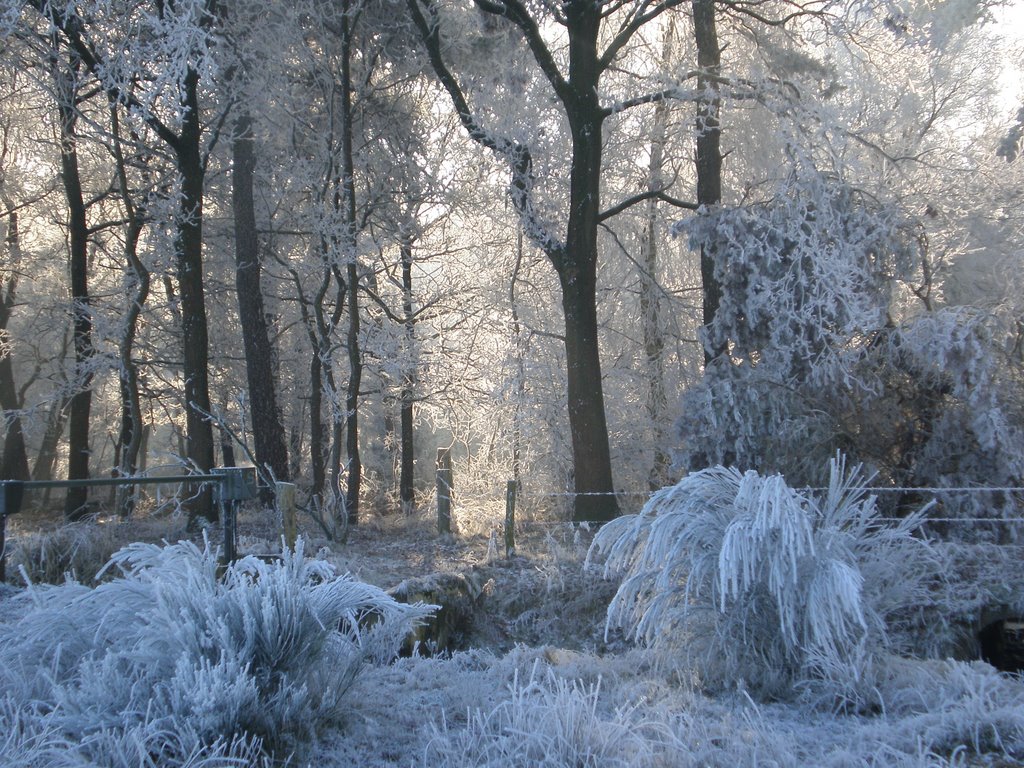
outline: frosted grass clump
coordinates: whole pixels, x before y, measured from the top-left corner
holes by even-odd
[[[61,733],[59,712],[28,709],[7,698],[0,701],[0,726],[4,735],[0,738],[0,764],[7,768],[96,768],[161,768],[168,765],[177,768],[269,768],[273,764],[262,752],[262,742],[256,737],[217,738],[211,743],[205,743],[187,726],[177,729],[164,728],[149,719],[125,729],[112,728],[98,731],[80,742]]]
[[[432,606],[399,604],[375,587],[336,574],[326,562],[306,559],[300,546],[272,565],[247,556],[218,573],[217,552],[186,542],[168,546],[134,544],[117,552],[106,567],[119,569],[122,576],[92,589],[72,580],[61,586],[35,586],[5,603],[8,618],[0,625],[0,691],[14,707],[0,711],[0,727],[7,731],[13,723],[5,713],[21,708],[41,715],[39,734],[54,733],[79,745],[78,750],[87,760],[107,765],[146,765],[124,753],[144,746],[147,753],[177,744],[157,765],[190,765],[202,755],[249,753],[261,744],[273,750],[290,746],[339,716],[342,697],[363,664],[392,659],[411,627],[429,615]]]
[[[927,579],[935,572],[927,545],[911,535],[921,521],[920,512],[894,524],[881,520],[859,466],[847,474],[844,459],[838,456],[830,462],[829,483],[823,495],[789,487],[781,475],[767,476],[717,466],[689,475],[674,486],[656,492],[638,515],[620,518],[606,525],[595,538],[588,561],[603,555],[606,576],[619,573],[625,576],[608,610],[607,627],[621,627],[642,643],[681,652],[698,668],[703,683],[710,688],[744,686],[767,695],[781,695],[804,683],[813,683],[817,692],[848,702],[858,702],[870,685],[868,674],[874,655],[891,644],[886,632],[887,617],[927,599]]]
[[[600,681],[590,685],[562,678],[549,669],[545,675],[539,674],[540,665],[535,664],[526,681],[521,681],[517,672],[510,689],[510,697],[487,712],[480,710],[470,713],[466,728],[450,728],[447,722],[433,729],[432,737],[426,748],[422,764],[438,768],[617,768],[658,765],[658,757],[677,746],[671,731],[664,723],[644,722],[631,708],[620,708],[608,714],[600,708]]]
[[[885,733],[886,740],[893,748],[909,751],[917,744],[925,744],[930,751],[942,754],[995,755],[1019,760],[1024,754],[1024,686],[1020,677],[1003,675],[986,663],[948,660],[923,662],[889,657],[882,662],[885,674],[880,677],[879,693],[885,704],[887,722],[878,726],[876,730]]]

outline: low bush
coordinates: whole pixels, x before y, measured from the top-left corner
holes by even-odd
[[[921,520],[918,514],[898,521],[882,520],[858,466],[847,474],[842,458],[830,461],[830,482],[822,494],[791,488],[780,475],[766,476],[719,466],[691,474],[676,485],[657,492],[638,515],[620,518],[604,526],[593,542],[590,559],[604,557],[606,575],[621,573],[624,577],[608,611],[608,625],[622,627],[639,641],[682,654],[699,669],[703,684],[714,689],[739,685],[766,695],[782,695],[804,685],[847,702],[858,702],[870,692],[869,674],[873,658],[891,644],[886,630],[888,617],[929,600],[928,585],[936,567],[927,544],[911,534]]]
[[[185,542],[167,546],[135,544],[118,551],[107,565],[122,575],[91,589],[73,580],[58,586],[34,586],[5,602],[5,619],[0,626],[0,694],[9,704],[0,709],[0,730],[25,734],[10,743],[4,764],[29,763],[37,742],[52,750],[54,739],[69,741],[84,761],[107,765],[203,765],[205,760],[250,761],[254,753],[291,748],[340,714],[342,697],[363,664],[392,658],[408,631],[430,613],[431,606],[398,604],[378,588],[336,574],[326,562],[304,558],[301,546],[274,564],[247,557],[220,571],[216,551]]]

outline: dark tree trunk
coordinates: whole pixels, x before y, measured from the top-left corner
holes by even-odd
[[[349,376],[346,397],[346,448],[348,460],[348,481],[346,504],[349,526],[359,522],[359,503],[362,469],[359,445],[359,402],[362,373],[362,363],[360,345],[360,321],[358,297],[359,278],[356,246],[357,232],[355,190],[354,179],[352,93],[350,68],[352,52],[351,0],[342,0],[341,39],[341,80],[342,158],[345,236],[346,268],[349,320],[347,337]]]
[[[69,263],[75,371],[72,381],[75,392],[71,399],[69,425],[68,480],[81,480],[89,478],[89,435],[92,394],[92,323],[88,285],[88,249],[89,235],[77,153],[75,88],[71,81],[74,73],[59,73],[57,86],[59,115],[61,122],[61,162],[62,178],[68,209]],[[68,488],[65,506],[65,517],[70,520],[79,520],[87,513],[88,487]]]
[[[407,369],[403,372],[400,399],[400,498],[403,512],[410,513],[415,505],[415,495],[414,406],[416,376],[414,358],[406,361]],[[401,245],[404,331],[407,346],[406,355],[413,355],[415,347],[415,317],[413,313],[413,281],[412,276],[413,254],[413,243],[411,239],[405,239]]]
[[[569,76],[564,78],[526,3],[476,3],[483,12],[504,16],[517,25],[565,111],[571,134],[570,198],[564,246],[543,227],[534,214],[532,160],[529,148],[514,141],[491,134],[474,116],[458,81],[444,62],[444,47],[431,0],[407,0],[411,15],[428,52],[432,67],[451,98],[460,119],[472,139],[503,156],[511,168],[511,199],[525,221],[528,235],[544,249],[559,276],[565,320],[569,420],[573,451],[575,497],[573,520],[608,521],[619,513],[615,496],[602,388],[596,305],[597,231],[601,219],[600,197],[602,126],[607,113],[599,101],[600,76],[614,61],[614,49],[605,61],[597,50],[604,8],[590,0],[569,0],[559,6],[568,35]],[[668,6],[663,5],[652,11],[652,19]],[[430,11],[425,17],[419,3]],[[633,33],[625,32],[624,41]]]
[[[138,367],[133,358],[138,321],[149,294],[151,283],[150,272],[138,256],[137,249],[143,226],[143,219],[131,197],[127,176],[127,169],[121,146],[117,105],[113,101],[110,106],[112,131],[120,192],[127,219],[124,250],[126,264],[133,278],[125,314],[123,335],[119,347],[119,388],[121,400],[121,428],[119,438],[120,454],[116,471],[121,477],[132,476],[136,473],[144,436],[138,378]],[[135,510],[136,488],[129,486],[118,486],[115,497],[115,507],[123,518],[129,518]]]
[[[206,473],[214,465],[214,444],[212,426],[208,416],[210,409],[208,373],[208,330],[204,291],[202,254],[203,238],[203,210],[205,170],[201,150],[201,130],[198,107],[198,73],[190,69],[184,81],[184,102],[185,112],[179,140],[174,148],[182,185],[178,215],[177,270],[181,303],[183,338],[183,366],[187,440],[186,455],[193,469]],[[194,526],[200,517],[213,521],[218,518],[209,488],[199,494],[189,511],[190,525]]]
[[[0,350],[0,406],[3,410],[4,429],[4,442],[2,466],[0,470],[0,479],[26,480],[30,477],[20,411],[22,404],[14,377],[12,356],[9,350]],[[20,247],[20,238],[17,212],[9,205],[7,236],[5,244],[8,252],[10,272],[0,298],[0,331],[6,330],[16,301]]]
[[[20,413],[20,404],[14,378],[11,354],[5,354],[0,359],[0,400],[4,413],[5,429],[2,474],[0,478],[14,480],[29,480],[28,462]]]
[[[696,148],[697,204],[702,207],[716,206],[721,202],[722,170],[719,84],[718,79],[721,68],[721,50],[718,43],[715,13],[715,0],[693,0],[694,34],[698,52],[698,65],[701,73],[698,78],[698,91],[703,94],[697,105],[696,128]],[[703,323],[707,334],[704,353],[706,364],[726,350],[726,340],[712,338],[709,331],[722,297],[721,286],[715,274],[717,256],[715,247],[701,247],[700,261],[703,297]]]
[[[232,197],[235,229],[236,286],[245,356],[255,455],[260,468],[268,468],[276,480],[286,481],[290,478],[285,434],[277,401],[274,373],[274,357],[268,330],[261,285],[261,264],[259,256],[253,189],[255,172],[255,156],[251,117],[244,113],[238,120],[232,149],[233,155],[232,171],[233,189]],[[261,497],[265,504],[273,501],[273,489],[267,486]]]
[[[227,467],[235,467],[237,464],[232,436],[223,423],[222,423],[219,429],[221,444],[222,466]]]
[[[569,35],[569,79],[571,94],[565,102],[572,140],[569,211],[565,252],[553,260],[560,279],[565,326],[569,420],[572,442],[576,493],[573,516],[574,521],[606,521],[615,517],[619,511],[614,493],[599,351],[596,303],[596,278],[598,254],[597,235],[600,211],[600,190],[603,115],[598,98],[599,70],[597,44],[601,18],[600,7],[578,0],[569,5],[566,12]]]
[[[323,391],[322,368],[319,349],[313,348],[310,364],[310,450],[312,481],[312,493],[313,497],[322,499],[325,488],[326,475],[325,470],[326,461],[324,448],[326,444],[322,410],[322,395]]]

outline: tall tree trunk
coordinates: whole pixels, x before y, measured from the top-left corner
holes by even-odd
[[[186,453],[191,466],[203,474],[214,465],[214,445],[212,425],[209,419],[210,407],[208,369],[208,330],[204,291],[202,254],[203,240],[203,210],[205,169],[201,149],[201,132],[198,103],[198,72],[189,69],[184,80],[183,118],[180,139],[174,146],[177,168],[181,177],[181,186],[177,240],[177,272],[181,302],[183,338],[183,367],[187,438]],[[198,494],[189,511],[190,526],[194,527],[200,517],[213,521],[217,519],[217,512],[212,502],[212,495],[208,487]]]
[[[14,377],[12,352],[4,343],[0,348],[0,407],[3,411],[4,431],[3,457],[0,479],[25,480],[29,478],[28,462],[20,410],[22,404]],[[6,332],[15,303],[20,261],[20,235],[16,207],[4,197],[4,202],[9,210],[5,243],[10,271],[0,297],[0,340],[6,341]]]
[[[600,220],[600,192],[603,119],[609,114],[600,107],[599,89],[601,73],[612,64],[598,54],[598,40],[605,8],[589,0],[568,0],[559,6],[568,35],[568,75],[565,79],[540,32],[540,26],[525,4],[478,3],[477,7],[487,13],[504,16],[517,25],[565,111],[571,136],[570,194],[565,243],[561,245],[536,217],[533,196],[532,158],[529,148],[515,141],[492,134],[477,120],[456,78],[444,63],[444,46],[437,21],[436,8],[430,0],[406,0],[410,14],[427,49],[432,66],[470,137],[505,158],[511,170],[510,194],[531,238],[544,249],[559,276],[565,320],[569,423],[572,440],[575,490],[573,517],[575,521],[608,521],[619,513],[615,496],[602,386],[596,306],[597,230]]]
[[[322,395],[323,393],[322,366],[319,349],[313,348],[310,363],[310,446],[312,482],[312,496],[322,499],[325,488],[325,470],[326,462],[324,449],[326,445],[323,417]]]
[[[348,481],[346,504],[349,525],[356,525],[359,520],[359,497],[361,488],[362,470],[359,442],[359,402],[362,373],[362,362],[360,346],[360,320],[358,296],[359,282],[357,252],[357,233],[353,146],[352,86],[350,69],[352,52],[352,0],[342,0],[341,39],[341,56],[342,184],[344,200],[343,220],[345,228],[346,273],[348,289],[348,306],[349,318],[347,340],[349,367],[349,378],[346,396],[346,448],[348,460]]]
[[[648,485],[651,490],[657,490],[668,482],[669,457],[664,448],[666,399],[664,376],[664,336],[661,329],[660,314],[661,289],[658,279],[658,241],[659,233],[658,200],[652,197],[647,203],[645,227],[642,239],[640,306],[644,345],[645,364],[648,382],[646,404],[647,415],[652,429],[651,441],[654,453],[648,476]],[[648,184],[651,189],[660,189],[663,184],[662,176],[669,110],[668,100],[661,100],[655,104],[650,143],[650,159],[648,173]],[[674,40],[674,23],[670,17],[666,26],[662,52],[662,66],[666,72],[671,63]]]
[[[579,0],[571,4],[566,13],[569,36],[569,81],[572,85],[571,94],[565,103],[572,141],[569,211],[565,252],[556,258],[555,265],[560,280],[564,315],[569,419],[572,442],[576,492],[573,516],[575,521],[608,521],[618,514],[618,505],[615,497],[603,393],[596,307],[596,282],[598,251],[597,235],[600,211],[600,187],[603,117],[598,96],[599,75],[597,41],[601,18],[600,8]]]
[[[69,430],[68,480],[81,480],[89,478],[89,435],[92,394],[92,323],[88,285],[88,250],[89,234],[78,160],[76,127],[77,121],[75,71],[56,73],[57,106],[61,123],[61,160],[62,180],[68,207],[69,262],[75,370],[72,382],[75,391],[70,404]],[[72,487],[66,492],[65,517],[70,520],[79,520],[87,513],[88,487]]]
[[[131,477],[137,472],[139,456],[143,443],[144,434],[138,378],[138,367],[133,358],[133,353],[139,317],[150,293],[151,274],[139,257],[137,250],[143,227],[143,219],[131,196],[120,136],[117,102],[112,102],[110,106],[114,151],[121,197],[127,220],[124,248],[125,261],[132,277],[118,352],[119,364],[118,372],[121,403],[121,428],[118,442],[120,447],[117,472],[121,477]],[[122,518],[129,518],[135,510],[136,488],[129,486],[119,486],[115,495],[115,507]]]
[[[721,202],[722,170],[720,112],[721,105],[719,79],[721,68],[721,51],[718,41],[715,14],[715,0],[693,0],[694,33],[698,54],[698,90],[701,95],[697,105],[696,126],[696,148],[695,159],[697,182],[697,204],[703,208],[717,205]],[[710,327],[722,298],[722,290],[715,274],[717,255],[715,247],[702,247],[700,257],[703,298],[703,322],[706,332],[704,355],[706,364],[725,351],[727,340],[710,338]]]
[[[404,331],[406,346],[406,355],[411,357],[405,361],[406,367],[402,374],[400,398],[400,497],[403,513],[410,514],[415,507],[415,483],[414,404],[416,379],[415,352],[415,328],[416,320],[413,310],[413,280],[412,276],[413,254],[413,241],[411,237],[405,237],[401,243],[402,279],[403,298],[402,299]]]
[[[232,198],[235,230],[236,286],[245,356],[255,455],[258,464],[271,472],[277,480],[286,481],[290,478],[285,434],[278,405],[274,377],[274,358],[268,330],[261,285],[261,262],[259,258],[254,199],[255,155],[251,116],[244,112],[237,121],[232,150]],[[265,504],[273,501],[273,490],[267,486],[261,497]]]

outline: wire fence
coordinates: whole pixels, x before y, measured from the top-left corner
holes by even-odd
[[[921,523],[931,534],[954,537],[964,535],[987,537],[1001,544],[1017,544],[1024,536],[1024,528],[1018,528],[1024,521],[1024,486],[961,485],[957,486],[870,486],[863,488],[866,493],[882,496],[902,495],[916,497],[913,509],[906,510],[910,514],[924,508]],[[658,491],[562,492],[521,493],[521,501],[530,502],[562,500],[568,512],[577,497],[614,497],[621,501],[627,500],[640,507]],[[587,525],[586,521],[572,521],[565,519],[532,519],[515,516],[516,497],[506,494],[505,539],[513,542],[506,550],[513,550],[515,530],[537,529],[554,529],[569,525]],[[1000,508],[991,515],[965,514],[948,514],[948,497],[953,496],[995,497],[1002,496]],[[889,514],[878,515],[873,519],[881,523],[898,523],[905,520],[907,516],[897,516],[886,510]],[[828,491],[826,487],[806,486],[794,489],[801,492],[822,493]],[[511,534],[508,529],[510,522],[513,527]],[[934,497],[929,503],[927,496]]]

